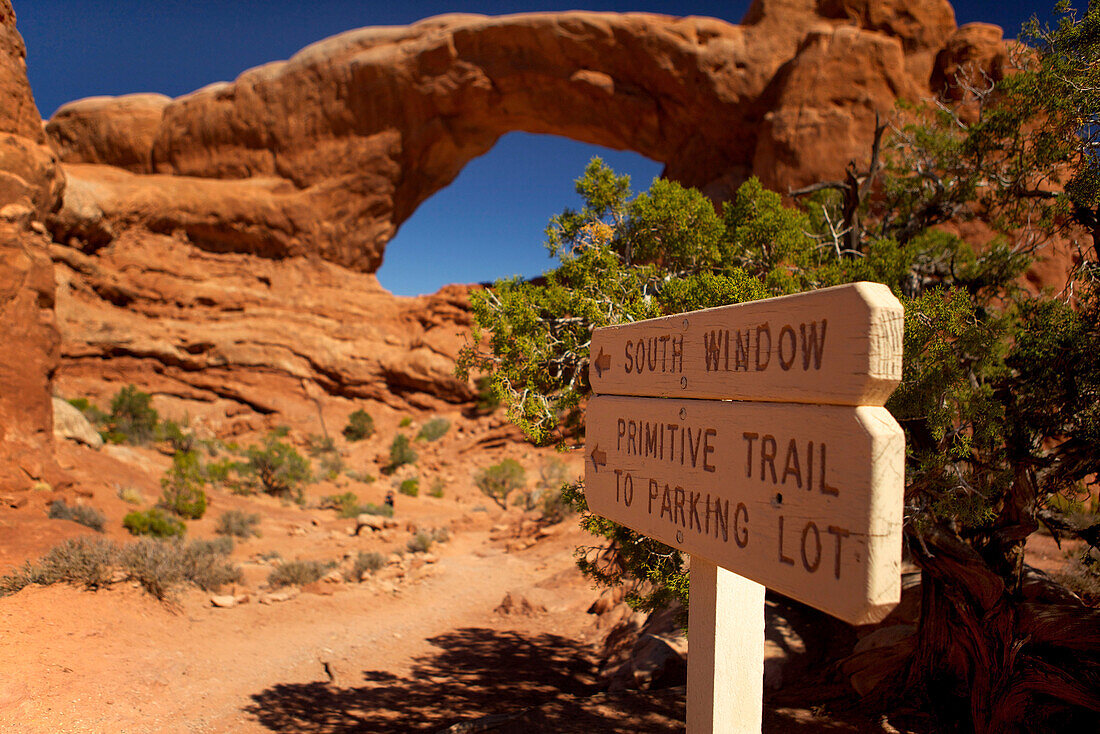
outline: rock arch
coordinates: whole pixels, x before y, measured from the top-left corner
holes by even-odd
[[[217,83],[172,101],[155,95],[82,101],[60,108],[46,128],[64,163],[70,183],[65,208],[51,225],[58,240],[95,233],[102,240],[135,223],[160,232],[182,231],[202,248],[279,257],[308,254],[370,274],[381,265],[385,244],[421,202],[451,182],[469,160],[488,151],[500,136],[513,130],[548,133],[638,153],[665,163],[665,175],[722,200],[752,172],[779,189],[838,174],[849,160],[865,157],[876,111],[890,110],[897,98],[927,96],[937,56],[956,28],[947,0],[756,0],[741,26],[707,18],[576,12],[503,16],[447,15],[408,26],[353,30],[307,47],[290,59],[249,70],[232,83]]]

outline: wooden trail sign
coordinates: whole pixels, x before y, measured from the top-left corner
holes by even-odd
[[[902,538],[904,436],[886,408],[617,397],[593,397],[588,404],[586,499],[592,511],[854,624],[877,622],[897,603],[900,595],[900,561]]]
[[[807,293],[704,310],[594,330],[589,377],[594,393],[602,394],[753,400],[851,405],[883,405],[900,380],[903,309],[886,285],[871,283],[856,283]]]
[[[589,378],[596,396],[588,402],[586,443],[586,497],[591,510],[692,555],[687,727],[689,734],[761,731],[765,585],[855,624],[879,621],[899,602],[904,461],[904,433],[883,406],[901,379],[903,309],[885,285],[858,283],[806,293],[594,330]]]

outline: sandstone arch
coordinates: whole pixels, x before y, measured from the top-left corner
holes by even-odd
[[[583,12],[502,16],[448,15],[404,27],[359,29],[310,45],[290,59],[249,70],[232,83],[217,83],[168,103],[152,96],[84,101],[58,110],[46,129],[68,167],[73,202],[53,225],[59,240],[88,230],[88,218],[102,222],[103,237],[136,223],[161,232],[180,230],[204,249],[253,253],[271,257],[309,254],[368,273],[377,270],[388,241],[422,201],[452,181],[469,160],[488,151],[500,136],[513,130],[560,135],[613,148],[630,149],[666,164],[665,175],[722,199],[751,172],[780,188],[839,173],[848,160],[865,156],[875,111],[889,110],[897,98],[927,95],[935,57],[955,29],[953,13],[947,1],[757,0],[740,26],[713,19]]]

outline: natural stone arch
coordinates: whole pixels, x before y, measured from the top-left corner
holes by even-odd
[[[378,270],[386,243],[420,203],[451,182],[468,161],[488,151],[501,135],[513,131],[554,134],[608,147],[632,150],[665,164],[665,175],[722,200],[753,171],[768,185],[782,188],[841,173],[846,162],[866,156],[876,113],[891,109],[896,98],[926,95],[936,54],[954,30],[954,15],[946,1],[893,0],[887,13],[870,1],[757,0],[741,26],[707,18],[676,18],[647,14],[555,13],[503,16],[447,15],[408,26],[353,30],[305,48],[289,60],[248,70],[232,83],[217,83],[175,100],[148,98],[152,113],[137,116],[133,98],[61,108],[47,127],[68,166],[72,198],[82,197],[83,215],[73,205],[54,223],[55,236],[72,235],[75,221],[99,217],[108,230],[138,222],[157,231],[183,230],[192,241],[208,249],[249,252],[274,257],[309,253],[368,273]],[[83,148],[63,142],[88,118],[117,116],[125,103],[149,155],[134,155],[132,140],[84,137]],[[78,165],[94,162],[125,166],[131,173]]]

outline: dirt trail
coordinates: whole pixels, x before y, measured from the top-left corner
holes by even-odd
[[[347,586],[327,597],[307,593],[278,604],[250,603],[227,609],[212,608],[207,594],[195,591],[179,597],[174,609],[130,587],[90,592],[62,586],[28,588],[0,604],[0,671],[0,731],[48,732],[401,731],[432,731],[458,719],[510,709],[510,701],[537,702],[539,690],[561,689],[563,680],[538,681],[539,675],[577,679],[570,686],[580,693],[591,689],[591,650],[576,638],[576,620],[593,596],[565,554],[545,548],[514,555],[488,545],[486,532],[465,534],[449,547],[425,579],[389,594],[369,584]],[[507,589],[539,594],[535,584],[549,581],[556,591],[540,593],[549,610],[535,617],[494,613]],[[563,669],[534,675],[523,670],[524,659],[552,654],[558,648]],[[499,668],[501,690],[490,692],[477,680]]]

